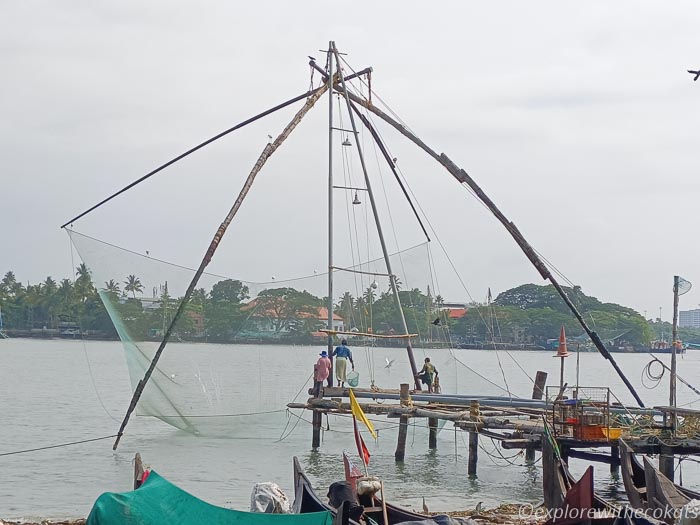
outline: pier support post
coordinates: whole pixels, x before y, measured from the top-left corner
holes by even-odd
[[[317,410],[313,410],[312,419],[312,448],[320,448],[320,437],[322,422],[322,413]]]
[[[437,448],[437,440],[438,418],[428,418],[429,436],[429,449],[433,450]]]
[[[478,447],[478,432],[470,432],[469,435],[468,464],[468,477],[476,477],[477,473]],[[479,422],[480,416],[479,401],[472,401],[470,405],[470,419],[475,422]]]
[[[405,451],[408,429],[408,416],[400,416],[399,428],[397,446],[395,453],[395,462],[403,462],[405,458]],[[405,406],[409,405],[410,398],[409,391],[409,384],[405,383],[400,385],[400,402],[401,406]]]
[[[619,474],[620,466],[620,454],[619,445],[615,444],[611,444],[610,459],[610,470],[611,474]]]
[[[477,473],[478,447],[478,432],[470,432],[469,435],[468,463],[468,477],[476,477]]]
[[[537,371],[533,388],[532,399],[535,400],[540,400],[543,398],[547,377],[548,376],[547,372],[541,371]],[[535,458],[535,447],[526,447],[525,458],[526,462],[534,462]],[[537,419],[536,415],[531,417],[530,419]]]
[[[672,451],[667,447],[662,447],[659,456],[659,471],[672,481],[674,481],[674,457]]]

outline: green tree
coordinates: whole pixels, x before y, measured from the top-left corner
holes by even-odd
[[[193,304],[201,304],[203,309],[205,329],[208,339],[215,342],[229,342],[241,330],[243,322],[247,314],[242,311],[242,301],[246,300],[249,296],[248,288],[242,282],[237,280],[227,279],[214,284],[208,299],[203,289],[193,295]]]
[[[269,289],[262,291],[255,300],[256,316],[266,318],[270,323],[274,332],[278,334],[284,331],[289,331],[292,326],[298,327],[298,325],[312,319],[316,321],[315,326],[319,324],[318,315],[318,310],[322,303],[322,300],[306,291],[299,291],[293,288],[286,288]]]
[[[85,263],[81,263],[76,270],[76,274],[77,278],[74,284],[74,289],[77,297],[80,302],[85,302],[95,291],[92,281],[89,269]]]
[[[337,306],[336,313],[342,317],[345,323],[347,329],[356,326],[355,318],[354,314],[355,302],[354,298],[350,292],[345,292],[341,298]]]
[[[124,287],[125,292],[132,292],[132,298],[135,299],[136,292],[142,292],[144,288],[139,278],[135,275],[131,274],[132,275],[128,275],[126,281],[124,281],[125,289]]]
[[[119,283],[112,279],[111,279],[107,282],[105,282],[105,291],[112,293],[118,296],[121,294],[121,291]]]

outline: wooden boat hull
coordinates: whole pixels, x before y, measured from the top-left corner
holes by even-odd
[[[656,515],[665,522],[670,524],[674,523],[677,515],[680,508],[687,504],[691,499],[681,491],[677,485],[676,485],[656,468],[647,457],[643,457],[646,482],[647,494],[647,504],[649,509],[656,511]]]
[[[542,450],[543,478],[543,486],[546,506],[550,512],[550,517],[544,525],[660,525],[660,521],[648,517],[629,507],[622,507],[612,504],[596,494],[593,487],[593,466],[589,467],[581,480],[575,480],[569,471],[567,465],[558,457],[550,440],[543,436]]]
[[[649,510],[652,515],[661,519],[667,523],[673,523],[679,509],[693,499],[700,499],[700,493],[678,485],[674,483],[660,472],[651,462],[648,458],[644,457],[644,464],[641,464],[631,448],[624,440],[620,440],[620,459],[624,485],[631,506],[635,508]]]
[[[623,481],[630,506],[636,509],[647,509],[647,494],[645,473],[644,468],[640,463],[630,447],[624,440],[619,439],[620,463]]]
[[[294,500],[292,507],[294,513],[301,513],[325,511],[329,511],[335,516],[336,510],[322,500],[315,492],[310,481],[304,472],[299,462],[297,457],[293,457],[294,471],[294,489],[295,493]],[[386,503],[388,523],[385,522],[381,511],[365,513],[381,525],[393,525],[408,521],[423,521],[432,517],[410,511],[397,506]],[[356,521],[349,520],[350,525],[359,525]],[[376,505],[381,507],[381,501]]]

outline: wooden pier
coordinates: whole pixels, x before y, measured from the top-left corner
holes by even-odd
[[[395,459],[398,463],[405,461],[408,426],[411,419],[422,418],[427,419],[429,449],[437,449],[437,431],[440,420],[452,422],[455,428],[469,433],[467,474],[471,477],[477,476],[479,436],[497,440],[503,449],[526,449],[526,460],[534,460],[535,451],[542,451],[542,437],[546,428],[555,429],[556,437],[563,459],[574,458],[610,464],[611,471],[616,471],[620,464],[618,441],[622,428],[609,429],[610,421],[617,414],[628,418],[639,417],[645,420],[647,425],[643,430],[624,434],[625,440],[636,453],[659,454],[661,469],[672,477],[674,455],[700,454],[700,440],[693,435],[680,435],[662,421],[671,420],[670,413],[674,413],[675,417],[700,418],[700,411],[674,409],[670,407],[647,409],[608,405],[608,431],[612,431],[609,438],[592,438],[575,431],[568,435],[556,415],[553,401],[542,398],[545,390],[546,373],[540,372],[537,377],[532,399],[460,395],[431,394],[421,391],[410,390],[409,384],[404,383],[397,389],[370,389],[354,388],[353,392],[365,413],[399,420]],[[321,419],[323,414],[351,414],[348,388],[326,387],[315,397],[311,397],[304,403],[289,403],[287,408],[311,410],[312,414],[312,449],[320,446]],[[609,449],[593,452],[589,449]]]

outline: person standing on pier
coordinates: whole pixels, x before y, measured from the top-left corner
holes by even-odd
[[[418,372],[417,376],[422,382],[427,385],[428,389],[428,393],[436,392],[433,387],[434,383],[438,376],[438,372],[435,366],[430,362],[430,358],[426,356],[423,368]]]
[[[313,395],[319,398],[323,384],[329,376],[332,364],[330,359],[329,359],[327,351],[323,350],[320,354],[319,358],[314,366],[314,386]]]
[[[346,379],[347,361],[349,360],[352,366],[352,370],[354,370],[354,364],[351,351],[347,346],[347,339],[341,339],[341,345],[335,348],[330,357],[336,357],[335,364],[335,372],[339,387],[344,387]]]

